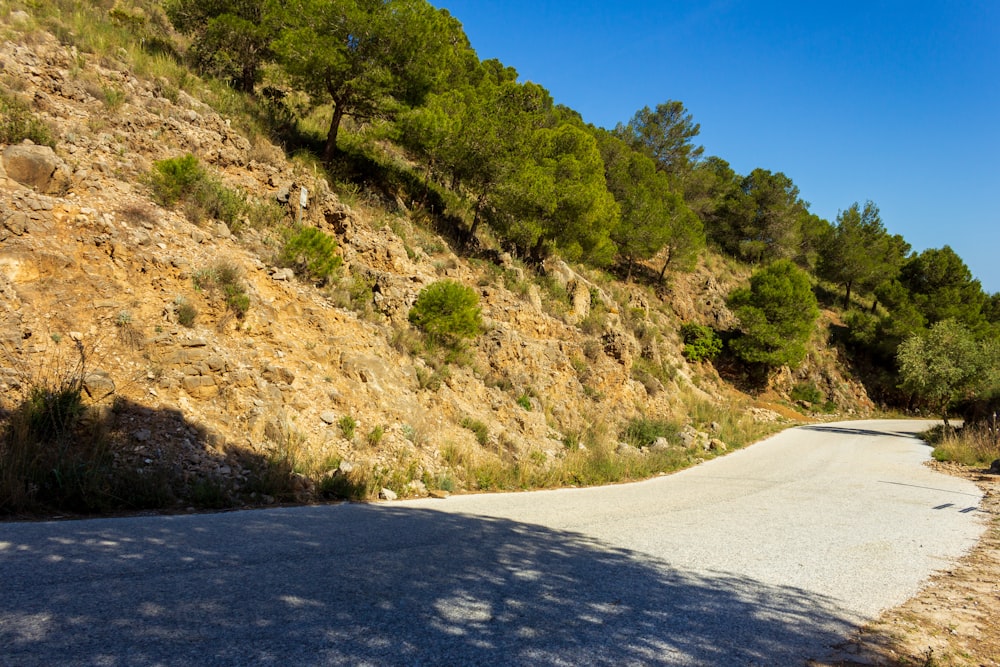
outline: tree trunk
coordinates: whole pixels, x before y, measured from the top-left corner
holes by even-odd
[[[323,158],[326,163],[332,163],[337,156],[339,152],[337,145],[337,137],[340,124],[344,114],[341,104],[334,102],[334,110],[325,145]]]
[[[850,298],[852,286],[852,282],[849,281],[844,284],[846,289],[845,294],[844,307],[845,311],[850,309]]]
[[[466,246],[471,246],[475,238],[476,233],[481,220],[481,210],[487,194],[483,193],[477,199],[474,211],[474,218],[471,226],[468,232],[468,237],[466,241]]]
[[[626,283],[631,283],[631,278],[633,266],[633,257],[629,254],[627,261],[627,268]]]
[[[670,254],[670,250],[668,246],[668,254],[659,274],[659,282],[662,283],[664,279],[665,274],[670,262],[671,257]]]

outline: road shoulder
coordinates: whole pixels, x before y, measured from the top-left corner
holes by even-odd
[[[1000,477],[952,464],[929,462],[939,471],[973,480],[982,490],[983,497],[979,510],[989,525],[977,545],[952,566],[933,575],[918,595],[899,606],[886,611],[875,621],[863,627],[848,641],[837,647],[838,653],[828,661],[809,661],[810,667],[841,667],[917,665],[925,667],[940,666],[1000,666]]]

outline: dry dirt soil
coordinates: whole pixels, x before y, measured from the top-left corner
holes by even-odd
[[[978,545],[951,568],[937,573],[918,595],[900,606],[884,612],[880,618],[863,628],[849,641],[840,646],[837,658],[826,662],[810,662],[811,667],[838,667],[914,665],[924,667],[1000,666],[1000,477],[960,466],[933,462],[934,466],[947,473],[966,477],[979,485],[984,494],[980,509],[988,526]]]

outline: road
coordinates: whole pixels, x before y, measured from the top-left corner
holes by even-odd
[[[494,494],[367,505],[347,504],[194,515],[0,524],[0,665],[793,665],[824,656],[859,624],[913,595],[931,572],[943,568],[973,545],[986,526],[976,507],[981,496],[973,483],[935,473],[922,465],[930,450],[911,436],[928,422],[868,421],[801,427],[687,471],[637,484],[502,495]]]

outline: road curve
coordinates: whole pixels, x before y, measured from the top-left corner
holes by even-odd
[[[974,544],[986,525],[976,510],[981,496],[974,484],[927,469],[928,448],[911,436],[930,422],[861,421],[800,427],[696,468],[637,484],[504,495],[492,494],[374,505],[345,504],[200,515],[0,524],[0,665],[793,665],[824,656],[858,624],[913,595],[931,572],[943,568]]]

